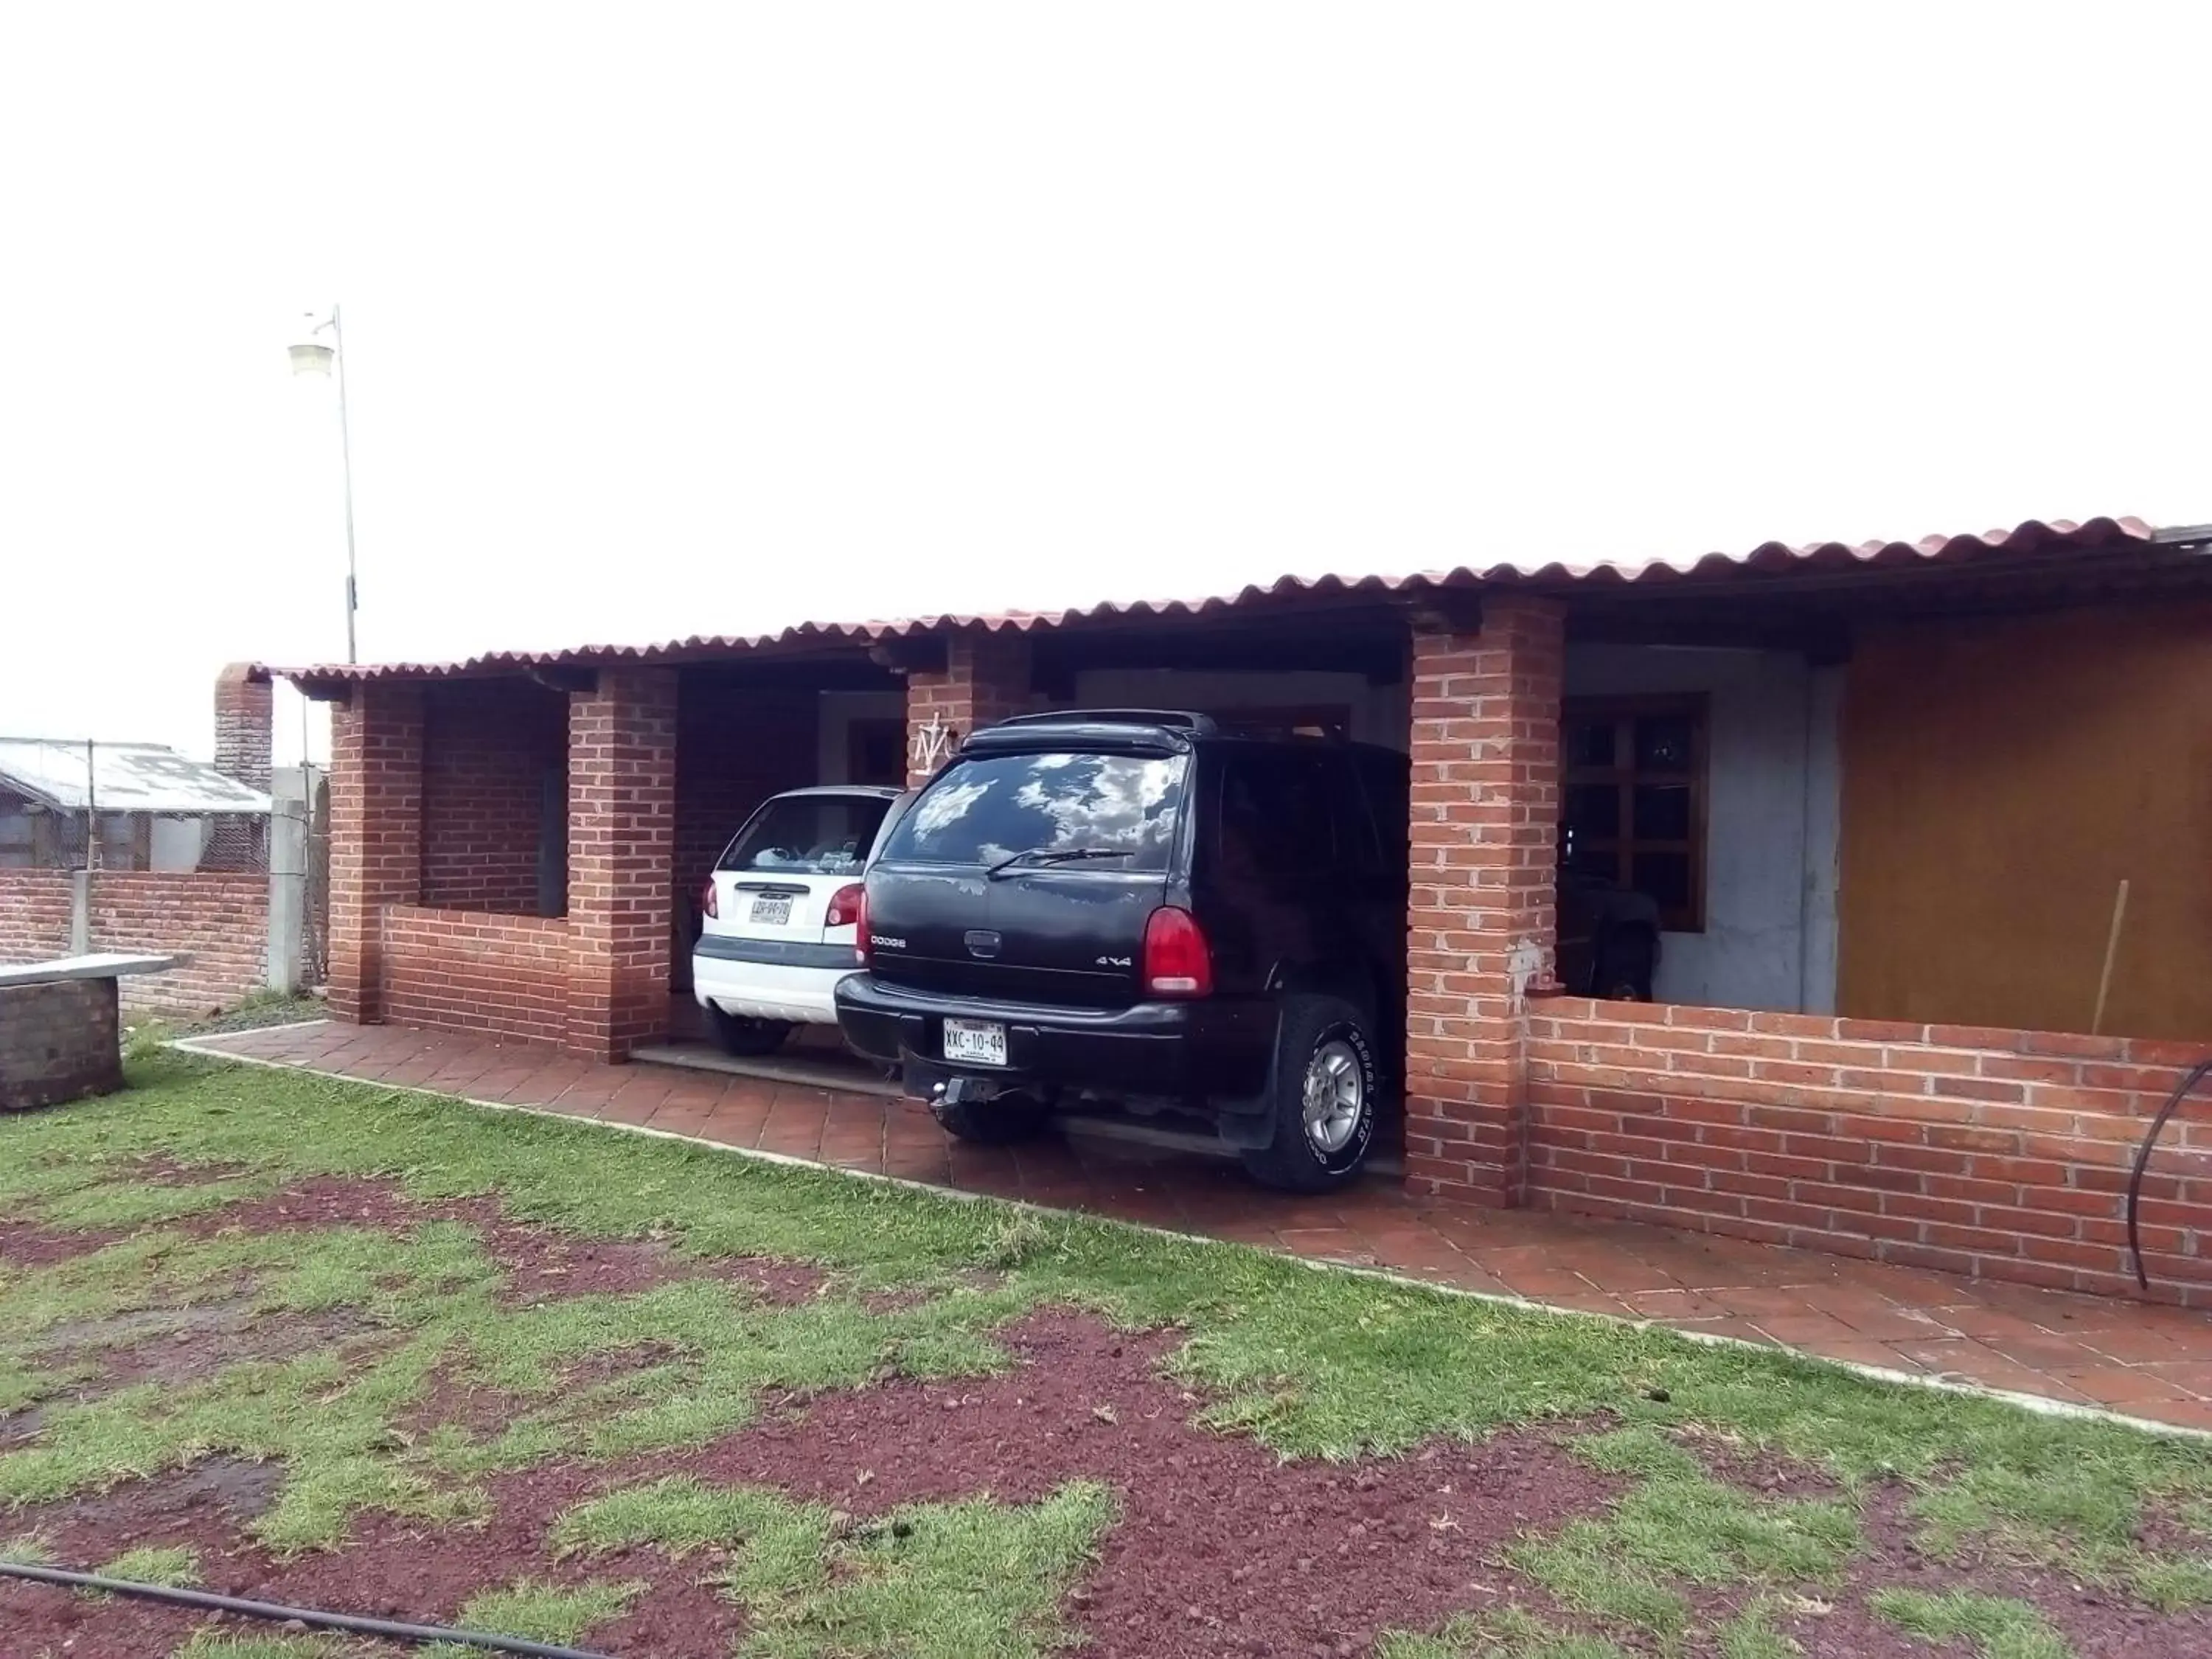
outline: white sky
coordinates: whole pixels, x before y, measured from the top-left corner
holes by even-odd
[[[1532,555],[1628,558],[2131,512],[2164,523],[2212,520],[2212,125],[2200,94],[2212,23],[2191,4],[1835,6],[961,5],[872,6],[8,7],[0,33],[0,732],[151,739],[207,752],[209,687],[224,660],[341,658],[343,550],[331,383],[289,378],[283,353],[300,312],[341,301],[348,325],[366,659],[753,630],[799,620],[1201,593],[1283,573],[1416,568]]]

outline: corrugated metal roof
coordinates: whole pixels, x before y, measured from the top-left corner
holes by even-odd
[[[100,811],[185,814],[270,812],[270,797],[231,779],[206,763],[192,760],[158,744],[100,743],[93,745],[89,799]],[[42,739],[0,738],[0,787],[11,789],[53,810],[82,811],[88,805],[87,746],[82,743]]]
[[[292,679],[426,678],[513,669],[659,660],[722,653],[873,642],[953,629],[1036,631],[1091,622],[1204,616],[1298,597],[1392,593],[1505,585],[1544,588],[1658,587],[1681,582],[1720,582],[1815,569],[1885,568],[2152,541],[2154,528],[2138,518],[2027,520],[2010,530],[1924,537],[1911,542],[1765,544],[1740,554],[1710,553],[1683,560],[1506,562],[1406,574],[1293,576],[1195,599],[1112,601],[1066,611],[949,613],[893,620],[836,623],[809,623],[765,634],[697,635],[648,645],[589,645],[555,651],[489,653],[458,661],[316,665],[270,670]]]

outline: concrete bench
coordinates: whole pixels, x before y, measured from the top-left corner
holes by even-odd
[[[0,1111],[21,1110],[112,1091],[123,1085],[117,980],[122,975],[164,972],[188,962],[187,955],[98,953],[26,964],[0,965]]]

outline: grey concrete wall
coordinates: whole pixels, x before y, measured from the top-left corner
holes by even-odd
[[[1816,672],[1794,653],[1575,645],[1568,652],[1565,689],[1568,696],[1705,694],[1709,699],[1705,928],[1702,933],[1665,934],[1656,994],[1662,1000],[1786,1012],[1825,1012],[1833,1007],[1835,979],[1835,853],[1838,834],[1838,698],[1834,675]]]

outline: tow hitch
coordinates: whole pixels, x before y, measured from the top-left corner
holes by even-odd
[[[982,1104],[996,1099],[1003,1091],[1001,1085],[990,1079],[969,1077],[953,1077],[933,1085],[928,1097],[929,1109],[940,1125],[946,1125],[946,1114],[953,1107],[969,1103]]]

